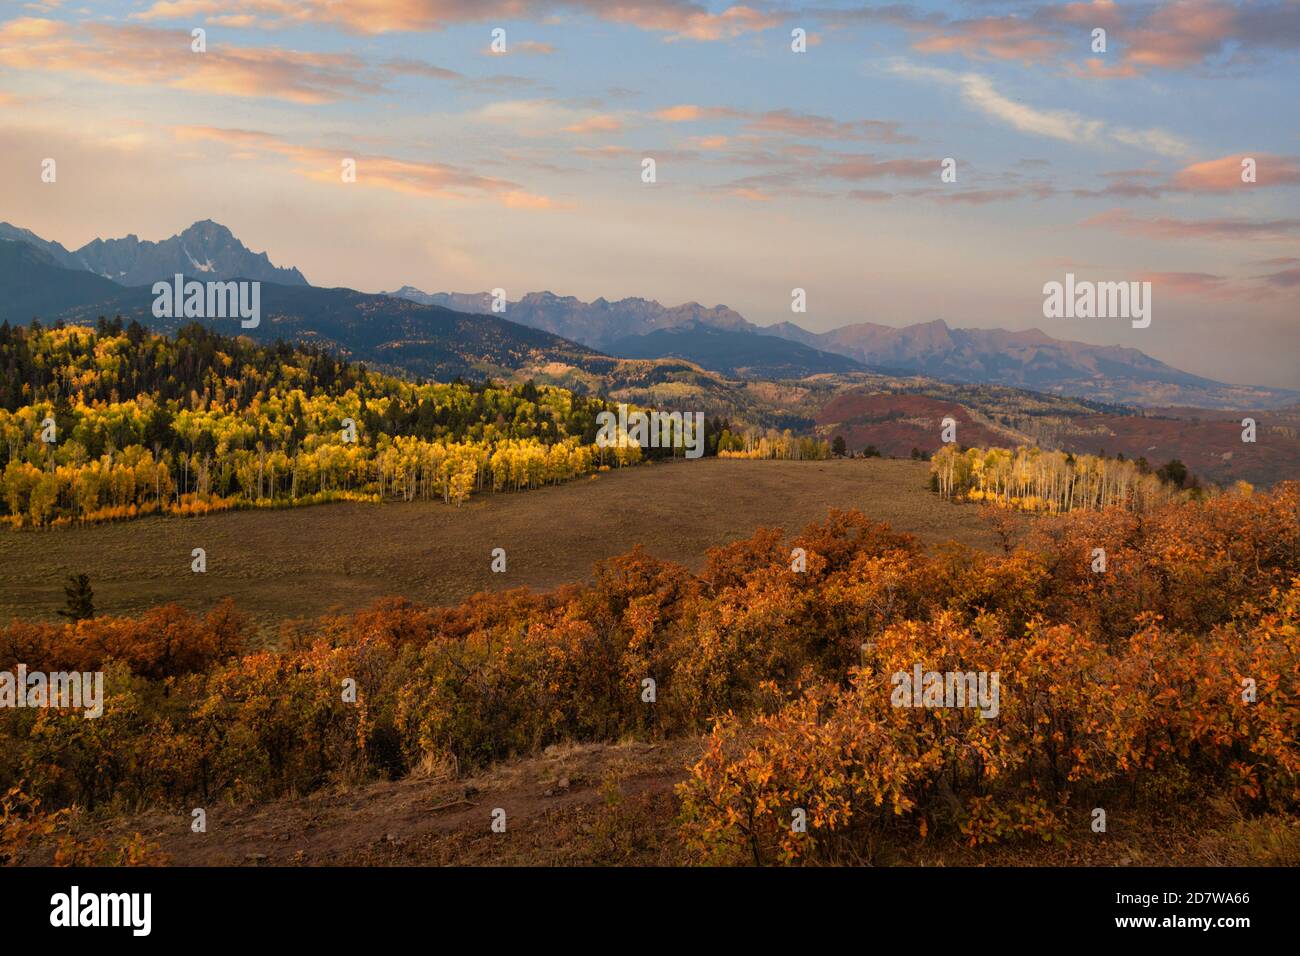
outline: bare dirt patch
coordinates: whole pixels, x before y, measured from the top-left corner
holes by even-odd
[[[653,743],[640,741],[556,745],[464,777],[413,775],[398,781],[328,787],[308,795],[246,806],[219,804],[207,807],[207,833],[192,833],[190,809],[155,810],[107,819],[78,818],[73,831],[79,838],[100,837],[114,844],[138,832],[163,855],[155,860],[177,866],[447,866],[681,865],[692,862],[679,830],[680,804],[675,790],[702,752],[704,740],[692,737]],[[1295,866],[1300,860],[1300,829],[1290,816],[1268,816],[1247,821],[1227,800],[1206,800],[1196,814],[1148,800],[1115,815],[1107,834],[1093,834],[1082,810],[1077,835],[1061,844],[1031,838],[972,848],[954,831],[938,839],[900,828],[875,858],[839,862],[899,866]],[[492,831],[492,813],[505,810],[506,832]],[[27,863],[48,863],[54,850],[45,846]]]
[[[683,847],[676,831],[674,789],[701,748],[697,739],[657,743],[581,744],[556,745],[530,757],[508,761],[466,778],[413,775],[398,781],[328,788],[300,798],[289,798],[248,806],[218,805],[206,807],[206,833],[193,833],[188,810],[152,811],[108,821],[81,820],[75,829],[79,836],[100,836],[115,841],[139,832],[160,850],[170,865],[243,866],[399,865],[504,865],[663,864],[683,862]],[[492,831],[493,811],[505,811],[505,832]]]

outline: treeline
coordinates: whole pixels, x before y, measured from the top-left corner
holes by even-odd
[[[717,457],[749,459],[824,460],[832,457],[831,445],[828,441],[810,437],[795,436],[789,428],[781,432],[769,429],[766,433],[753,431],[733,431],[726,427],[719,435],[716,448]]]
[[[473,491],[533,488],[596,470],[674,454],[674,448],[599,448],[597,416],[614,405],[550,386],[479,383],[414,383],[368,371],[315,349],[279,344],[265,348],[192,325],[170,338],[102,319],[98,328],[0,325],[0,513],[0,518],[15,526],[112,519],[156,512],[192,513],[228,507],[275,507],[343,498],[372,500],[381,496],[436,498],[458,503]]]
[[[180,811],[215,799],[252,801],[409,772],[422,765],[475,767],[565,741],[604,741],[699,733],[717,722],[703,757],[681,789],[683,836],[699,860],[721,862],[870,860],[923,834],[971,842],[1088,837],[1091,807],[1118,813],[1144,799],[1171,809],[1229,795],[1248,813],[1293,812],[1300,801],[1300,520],[1300,487],[1289,483],[1271,493],[1168,505],[1143,516],[1114,509],[1048,518],[1023,546],[999,556],[953,546],[933,551],[856,513],[837,513],[788,540],[772,529],[711,552],[701,573],[636,552],[597,565],[594,582],[545,593],[484,594],[449,609],[389,600],[357,613],[284,626],[276,649],[249,649],[250,629],[229,606],[201,619],[170,607],[133,619],[92,619],[64,625],[16,622],[0,631],[0,668],[106,669],[104,715],[97,719],[37,707],[0,711],[0,789],[15,788],[51,809],[77,804],[111,814],[153,805]],[[933,670],[1000,673],[1000,712],[892,707],[892,673]],[[1106,573],[1091,570],[1096,546],[1110,555]],[[794,810],[806,810],[807,833],[791,829]],[[642,700],[646,678],[656,681],[655,702]]]
[[[1153,470],[1145,459],[1127,460],[1121,455],[1115,458],[1050,451],[1035,447],[1020,447],[1013,451],[999,448],[959,448],[945,444],[931,459],[931,488],[945,498],[980,502],[1027,511],[1066,512],[1079,509],[1097,510],[1116,506],[1141,513],[1179,499],[1202,497],[1209,493],[1178,459]]]

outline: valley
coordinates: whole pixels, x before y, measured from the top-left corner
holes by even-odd
[[[637,466],[530,492],[475,495],[459,508],[429,502],[343,503],[293,509],[232,511],[195,518],[157,517],[119,523],[0,534],[0,622],[14,617],[52,619],[62,605],[64,576],[73,571],[90,576],[98,614],[125,615],[170,602],[203,612],[230,596],[269,633],[281,620],[359,610],[384,596],[431,604],[454,604],[477,592],[519,588],[547,589],[589,578],[594,564],[642,545],[651,555],[699,569],[709,548],[749,536],[759,527],[781,527],[792,533],[836,508],[858,510],[931,543],[952,539],[981,548],[994,548],[996,537],[974,508],[944,504],[928,490],[928,467],[921,462],[884,460],[744,461],[712,458]],[[191,550],[199,546],[207,551],[208,572],[191,573]],[[490,571],[491,548],[507,548],[507,573]]]

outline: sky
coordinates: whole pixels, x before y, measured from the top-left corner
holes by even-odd
[[[0,18],[0,219],[73,249],[98,236],[165,240],[199,219],[215,219],[279,266],[298,266],[312,284],[382,291],[410,284],[426,291],[552,291],[560,295],[726,304],[760,325],[790,320],[818,332],[859,321],[898,326],[941,319],[956,327],[1040,329],[1057,338],[1132,347],[1188,371],[1231,382],[1300,388],[1300,0],[1034,3],[736,3],[681,0],[166,0],[158,2],[4,2]],[[1151,281],[1152,320],[1044,318],[1044,286],[1069,274],[1091,282]],[[793,289],[805,289],[807,313],[791,313]],[[43,160],[56,160],[56,181],[42,182]],[[655,160],[655,182],[643,181],[645,159]],[[1255,182],[1243,182],[1243,160],[1253,160]],[[355,182],[344,181],[343,161],[355,161]],[[940,175],[951,158],[956,181]]]

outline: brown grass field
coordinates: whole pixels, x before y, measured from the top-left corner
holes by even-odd
[[[0,533],[0,618],[53,618],[63,603],[63,582],[69,571],[89,574],[98,614],[130,614],[170,601],[202,612],[228,596],[261,623],[362,608],[380,596],[398,595],[429,604],[452,604],[478,591],[528,587],[540,590],[589,578],[593,563],[644,545],[651,555],[699,568],[708,548],[748,536],[759,527],[780,527],[792,534],[836,508],[854,508],[931,543],[954,539],[977,547],[992,547],[995,539],[976,508],[943,503],[928,491],[928,465],[908,460],[757,461],[711,459],[640,466],[531,492],[476,495],[460,508],[434,503],[336,504],[294,509],[226,512],[196,518],[154,517],[112,524]],[[207,551],[207,573],[191,572],[191,550],[199,546]],[[506,548],[507,573],[491,573],[491,550]]]

